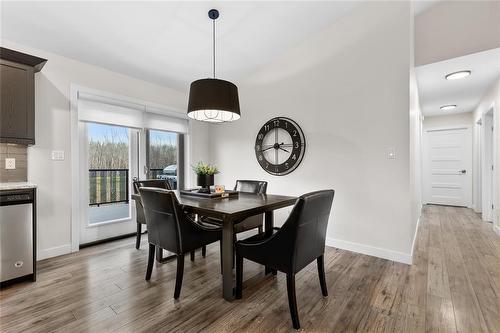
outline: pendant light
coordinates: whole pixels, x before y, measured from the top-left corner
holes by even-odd
[[[197,120],[217,123],[234,121],[240,119],[240,110],[239,105],[238,90],[236,85],[228,81],[217,79],[215,68],[216,64],[215,41],[215,21],[219,16],[219,12],[215,9],[211,9],[208,13],[209,18],[212,19],[213,39],[213,78],[200,79],[191,83],[190,88],[187,115],[191,118]]]

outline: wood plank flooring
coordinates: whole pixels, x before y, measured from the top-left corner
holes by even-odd
[[[264,276],[264,268],[245,260],[243,299],[230,303],[222,299],[218,244],[208,247],[205,259],[198,250],[194,263],[186,259],[184,279],[180,300],[173,300],[175,270],[175,262],[156,265],[150,282],[144,280],[148,245],[143,241],[140,251],[134,249],[134,237],[85,249],[77,253],[40,261],[38,282],[15,285],[0,292],[0,332],[265,332],[284,332],[293,331],[288,309],[285,274]],[[297,297],[301,322],[304,331],[313,332],[500,332],[500,238],[491,230],[491,224],[484,223],[470,209],[438,206],[425,206],[417,237],[412,266],[327,247],[325,262],[329,298],[322,298],[315,263],[305,268],[297,277]]]

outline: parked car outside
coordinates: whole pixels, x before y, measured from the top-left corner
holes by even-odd
[[[173,164],[175,165],[170,165],[164,168],[162,174],[157,175],[157,179],[164,179],[168,180],[171,185],[173,189],[177,189],[177,165]]]

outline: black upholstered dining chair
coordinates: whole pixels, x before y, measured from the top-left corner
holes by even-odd
[[[150,280],[152,272],[156,247],[167,250],[174,253],[177,257],[176,281],[175,285],[174,298],[178,299],[181,291],[184,267],[184,255],[196,249],[220,240],[221,238],[221,229],[214,226],[201,225],[191,218],[190,215],[182,211],[182,207],[179,203],[174,192],[163,189],[143,187],[139,188],[144,210],[148,231],[149,252],[147,270],[145,279]]]
[[[141,240],[142,226],[146,224],[143,208],[139,192],[139,187],[151,187],[164,189],[171,190],[170,184],[167,180],[159,179],[152,179],[148,180],[133,180],[133,186],[134,194],[132,194],[132,198],[135,202],[137,219],[136,221],[137,225],[136,249],[139,249]]]
[[[237,180],[235,185],[234,190],[241,192],[260,194],[266,194],[267,188],[267,181],[249,180]],[[253,216],[249,217],[239,222],[234,225],[234,231],[235,235],[239,233],[253,229],[258,229],[258,233],[262,233],[263,229],[263,214]],[[210,218],[203,218],[203,222],[209,223],[222,227],[222,221],[216,219]]]
[[[294,329],[299,329],[300,325],[297,307],[295,288],[295,274],[316,259],[320,284],[323,296],[328,296],[324,269],[324,254],[326,231],[335,190],[323,190],[302,195],[297,201],[290,215],[282,227],[273,229],[271,234],[267,232],[236,242],[236,298],[241,299],[242,295],[243,269],[243,259],[245,258],[263,265],[274,272],[279,271],[286,273],[289,306]]]

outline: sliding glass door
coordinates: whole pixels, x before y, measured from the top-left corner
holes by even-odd
[[[125,127],[88,122],[81,124],[83,138],[80,146],[83,152],[82,159],[87,167],[82,171],[81,188],[86,190],[84,195],[80,234],[80,244],[88,243],[133,232],[135,231],[135,213],[132,208],[131,195],[131,179],[137,176],[138,156],[138,130]]]
[[[80,188],[86,192],[81,193],[80,244],[91,243],[100,240],[136,232],[136,220],[135,203],[131,199],[131,194],[133,190],[132,182],[134,178],[166,179],[174,190],[183,187],[184,149],[184,135],[173,132],[156,130],[145,130],[107,124],[102,124],[90,122],[80,122],[81,140],[80,146],[81,164],[87,166],[81,169]],[[139,175],[139,170],[145,172]]]

